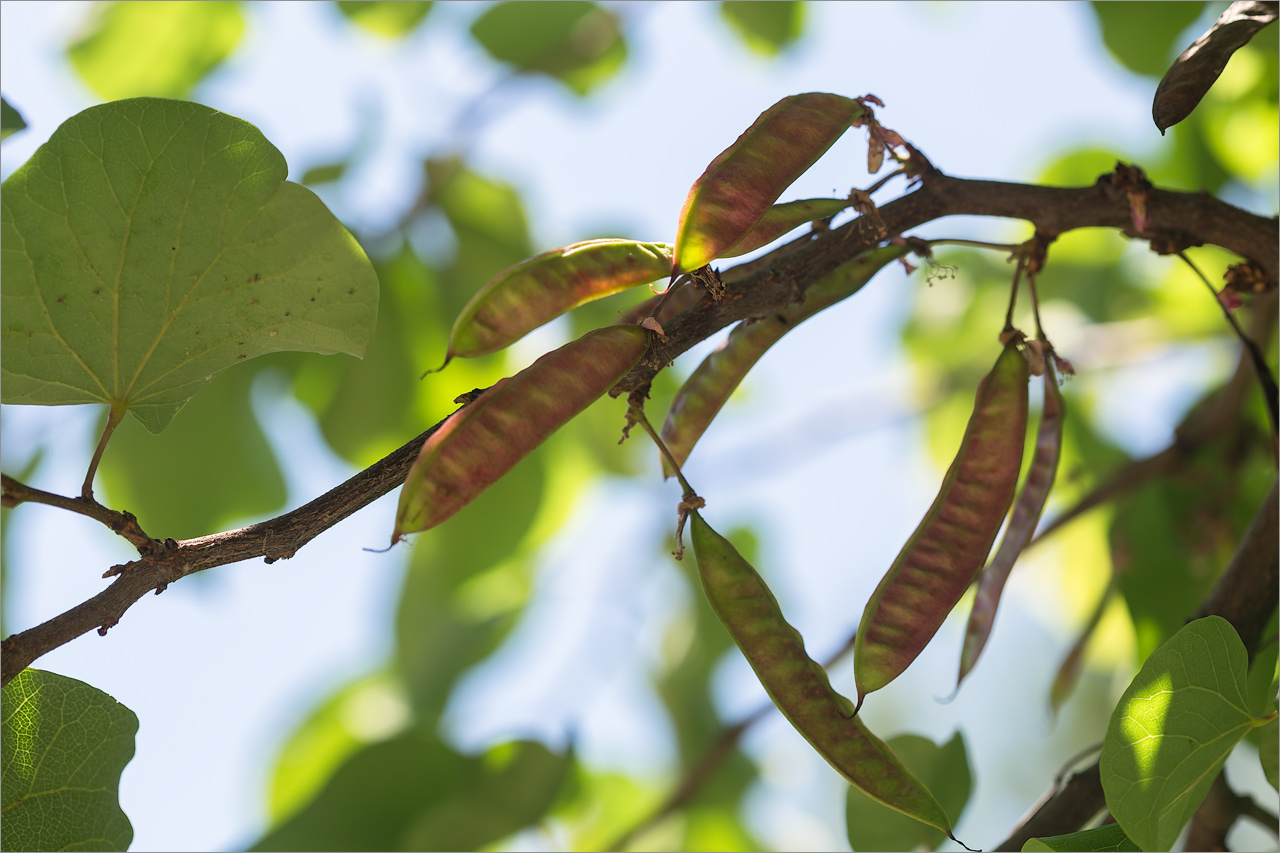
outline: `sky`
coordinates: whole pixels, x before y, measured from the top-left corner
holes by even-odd
[[[539,251],[609,228],[636,239],[668,240],[690,183],[760,112],[785,95],[814,90],[876,95],[888,105],[877,114],[951,175],[1025,181],[1057,153],[1092,141],[1141,157],[1162,143],[1149,117],[1152,82],[1125,72],[1105,55],[1086,3],[833,3],[812,4],[805,40],[774,63],[752,57],[719,21],[711,3],[624,4],[631,54],[626,68],[598,97],[580,101],[550,82],[532,81],[497,97],[472,156],[473,165],[520,188]],[[44,657],[37,666],[90,682],[131,707],[142,721],[137,755],[122,776],[121,798],[135,828],[134,850],[217,850],[246,845],[264,830],[269,763],[284,738],[329,691],[386,660],[404,559],[360,550],[384,542],[396,507],[393,493],[322,536],[291,560],[219,567],[215,583],[182,583],[138,603],[104,639],[88,635]],[[758,528],[779,599],[818,659],[838,645],[873,586],[932,499],[940,475],[922,454],[909,370],[894,341],[914,283],[892,268],[849,304],[828,312],[761,361],[735,414],[704,439],[687,473],[716,499],[710,521],[722,530],[744,522]],[[688,593],[668,561],[658,570],[633,544],[658,542],[674,520],[675,486],[662,484],[656,463],[642,482],[604,482],[578,504],[564,530],[541,555],[535,602],[507,645],[457,692],[446,719],[447,735],[466,749],[520,732],[562,740],[572,728],[583,760],[636,772],[672,772],[674,757],[659,703],[641,677],[613,673],[609,653],[653,666],[670,613]],[[464,36],[476,4],[437,4],[421,31],[402,44],[383,43],[354,31],[325,3],[251,4],[246,40],[194,99],[253,122],[286,155],[293,177],[350,149],[371,121],[379,131],[362,179],[322,195],[344,221],[367,233],[388,226],[411,200],[422,154],[445,137],[462,104],[494,82],[493,71]],[[979,785],[956,834],[976,838],[980,827],[1011,827],[1046,786],[1045,769],[1062,763],[1048,714],[991,704],[1001,694],[1045,696],[1052,667],[1073,641],[1075,627],[1038,599],[1035,571],[1015,573],[986,661],[950,706],[931,701],[953,676],[960,626],[951,621],[923,656],[865,715],[881,737],[909,730],[941,741],[963,725]],[[63,49],[89,9],[83,2],[4,2],[0,4],[0,81],[31,127],[3,145],[0,170],[9,175],[65,119],[96,102],[63,60]],[[4,590],[13,630],[39,622],[93,594],[104,566],[130,558],[129,550],[91,522],[29,506],[10,529],[22,575]],[[762,763],[765,783],[751,795],[750,823],[764,840],[783,849],[844,849],[842,795],[817,757],[777,716],[751,732],[747,747]],[[24,463],[10,448],[44,446],[50,457],[33,484],[69,494],[83,475],[98,413],[88,408],[5,407],[5,472]],[[284,465],[292,508],[355,473],[328,450],[305,409],[269,382],[254,388],[255,409]],[[1143,383],[1145,422],[1125,421],[1134,452],[1161,447],[1198,386],[1186,379],[1203,365],[1158,369]],[[851,132],[788,195],[823,195],[865,179],[863,137]],[[716,696],[727,719],[754,710],[764,695],[742,661],[729,661],[717,675]],[[1000,238],[1002,226],[959,219],[929,225],[922,235]],[[1087,676],[1081,701],[1115,702],[1131,671]],[[855,555],[864,572],[832,574],[832,554]],[[554,330],[520,344],[530,360],[554,341]],[[682,359],[676,370],[689,371],[710,343]],[[556,686],[578,684],[570,700]],[[1056,730],[1074,725],[1070,708]]]

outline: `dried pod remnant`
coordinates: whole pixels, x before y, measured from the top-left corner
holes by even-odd
[[[956,457],[946,475],[934,503],[872,595],[860,621],[853,655],[859,709],[866,695],[890,683],[919,655],[983,566],[1013,498],[1022,459],[1027,419],[1029,372],[1027,362],[1018,349],[1018,339],[1009,340],[992,370],[979,386],[974,408]]]
[[[514,376],[501,380],[456,414],[425,442],[401,492],[392,539],[393,544],[406,534],[426,530],[448,519],[502,476],[552,434],[620,380],[641,359],[649,344],[649,332],[635,325],[618,325],[597,329],[548,354]]]
[[[888,746],[867,730],[860,720],[851,717],[851,702],[832,688],[825,670],[807,654],[801,634],[786,621],[777,601],[754,567],[744,559],[728,540],[716,533],[694,509],[690,514],[692,542],[701,583],[711,607],[746,658],[775,705],[826,761],[854,786],[881,803],[952,836],[949,818],[927,787],[906,768]]]
[[[470,301],[454,323],[445,364],[455,356],[471,357],[489,354],[505,348],[533,330],[577,306],[668,275],[672,261],[671,248],[666,244],[617,239],[602,239],[581,242],[549,251],[507,269],[483,287]]]
[[[784,98],[766,111],[727,149],[717,156],[693,185],[681,212],[677,233],[673,274],[692,271],[712,262],[748,235],[786,188],[805,172],[864,112],[864,107],[853,99],[826,93],[807,93]]]

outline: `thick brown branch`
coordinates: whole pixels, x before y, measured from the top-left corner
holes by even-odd
[[[725,274],[726,292],[721,300],[704,299],[663,326],[667,338],[654,346],[649,355],[611,393],[616,396],[646,387],[656,373],[688,349],[735,321],[771,314],[800,299],[810,285],[839,266],[888,237],[903,234],[932,220],[959,215],[1021,219],[1031,223],[1045,238],[1083,227],[1111,227],[1137,239],[1156,240],[1162,251],[1203,244],[1215,244],[1259,264],[1273,289],[1280,274],[1280,252],[1277,248],[1277,222],[1240,209],[1203,193],[1185,193],[1151,189],[1146,201],[1151,225],[1140,235],[1134,229],[1128,196],[1105,176],[1091,187],[1061,188],[954,178],[934,171],[926,175],[920,188],[877,209],[878,216],[860,217],[836,229],[818,234],[768,265],[744,275]]]

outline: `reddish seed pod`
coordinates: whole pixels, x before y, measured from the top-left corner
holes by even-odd
[[[891,682],[918,656],[981,569],[1010,506],[1021,465],[1026,430],[1029,366],[1011,339],[977,392],[975,406],[957,455],[945,477],[936,500],[868,601],[860,622],[854,649],[854,663],[859,709],[867,694]]]
[[[1015,562],[1033,535],[1054,482],[1061,452],[1063,429],[1066,410],[1055,372],[1052,358],[1044,358],[1044,402],[1032,461],[1014,507],[1001,544],[991,562],[978,578],[976,593],[962,648],[957,688],[974,666],[989,637],[1002,591]]]
[[[649,345],[649,333],[636,325],[620,325],[597,329],[544,356],[513,377],[503,379],[449,419],[424,444],[407,477],[400,498],[392,539],[393,544],[406,534],[426,530],[445,521],[500,478],[555,431],[617,383],[640,360]]]
[[[665,244],[616,239],[602,239],[581,242],[546,252],[501,272],[472,298],[454,323],[445,364],[455,356],[471,357],[489,354],[501,350],[535,329],[575,307],[637,285],[654,281],[669,275],[672,258],[670,247]]]
[[[679,465],[683,465],[694,446],[750,370],[769,348],[788,332],[810,317],[859,291],[879,270],[908,251],[907,246],[887,246],[862,253],[809,287],[802,303],[793,305],[778,314],[736,326],[724,343],[706,358],[681,387],[673,401],[661,433],[663,440]],[[674,474],[664,455],[661,460],[666,478]]]
[[[764,112],[731,146],[715,158],[692,187],[682,208],[677,233],[673,274],[692,271],[716,259],[748,235],[782,193],[822,155],[865,111],[858,101],[828,93],[808,93],[785,98]]]
[[[942,831],[952,838],[950,820],[930,791],[900,761],[890,748],[850,714],[851,703],[831,687],[826,671],[807,654],[801,634],[787,622],[773,594],[756,571],[727,540],[711,528],[695,510],[690,514],[692,543],[702,586],[711,606],[752,667],[775,705],[825,760],[855,787],[887,806]]]

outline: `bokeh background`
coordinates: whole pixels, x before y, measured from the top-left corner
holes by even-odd
[[[1276,35],[1273,28],[1237,55],[1194,117],[1162,138],[1149,117],[1154,86],[1172,58],[1218,15],[1226,3],[145,3],[1,2],[0,87],[29,126],[3,143],[0,166],[7,177],[66,119],[96,102],[143,95],[190,98],[255,123],[364,245],[382,278],[380,325],[367,359],[289,355],[260,358],[223,373],[157,438],[130,421],[114,437],[98,482],[108,504],[133,511],[152,535],[190,538],[270,516],[317,496],[446,415],[456,394],[492,383],[648,294],[626,294],[582,308],[497,355],[418,379],[439,362],[457,309],[496,272],[539,251],[598,235],[670,242],[687,189],[709,161],[779,97],[811,90],[880,97],[878,116],[953,176],[1086,185],[1123,158],[1169,189],[1206,189],[1264,216],[1277,213]],[[719,730],[756,712],[767,698],[670,553],[679,487],[662,481],[654,449],[639,435],[618,447],[624,403],[602,400],[449,524],[383,554],[397,499],[387,496],[281,563],[225,566],[139,602],[105,638],[81,637],[36,664],[103,689],[139,714],[138,750],[120,785],[138,850],[315,849],[317,838],[387,849],[440,837],[502,849],[607,849],[649,816]],[[994,360],[1010,270],[1000,252],[953,251],[911,276],[898,265],[773,348],[696,449],[685,472],[708,502],[706,517],[759,565],[815,658],[824,659],[849,639],[868,596],[931,501],[969,415],[974,384]],[[868,701],[862,715],[879,736],[918,735],[942,745],[960,733],[972,781],[955,833],[974,847],[997,844],[1078,752],[1095,743],[1138,662],[1192,610],[1274,476],[1256,453],[1231,468],[1207,456],[1199,488],[1225,489],[1213,535],[1184,548],[1191,500],[1153,488],[1084,516],[1022,559],[981,663],[950,704],[967,601],[903,677]],[[1060,238],[1040,279],[1048,334],[1075,366],[1063,466],[1049,519],[1124,461],[1167,448],[1180,418],[1232,373],[1239,353],[1204,285],[1176,262],[1092,229]],[[849,849],[845,785],[776,713],[763,715],[688,808],[630,840],[647,849]],[[28,628],[97,592],[102,570],[131,556],[126,545],[85,519],[30,504],[3,513],[3,632]],[[3,470],[49,491],[75,493],[105,417],[96,408],[3,407]],[[838,196],[868,185],[863,131],[850,132],[783,197]],[[1031,236],[1027,224],[948,218],[917,234],[1015,243]],[[648,413],[654,420],[717,337],[683,357],[656,382]],[[1227,763],[1232,785],[1274,802],[1248,742]],[[1276,849],[1275,837],[1242,823],[1231,837],[1235,849]],[[1135,542],[1139,568],[1112,585],[1115,544]],[[1232,258],[1203,248],[1192,255],[1215,281]],[[427,815],[394,805],[392,792],[439,806]],[[848,659],[831,669],[836,688],[853,691]]]

